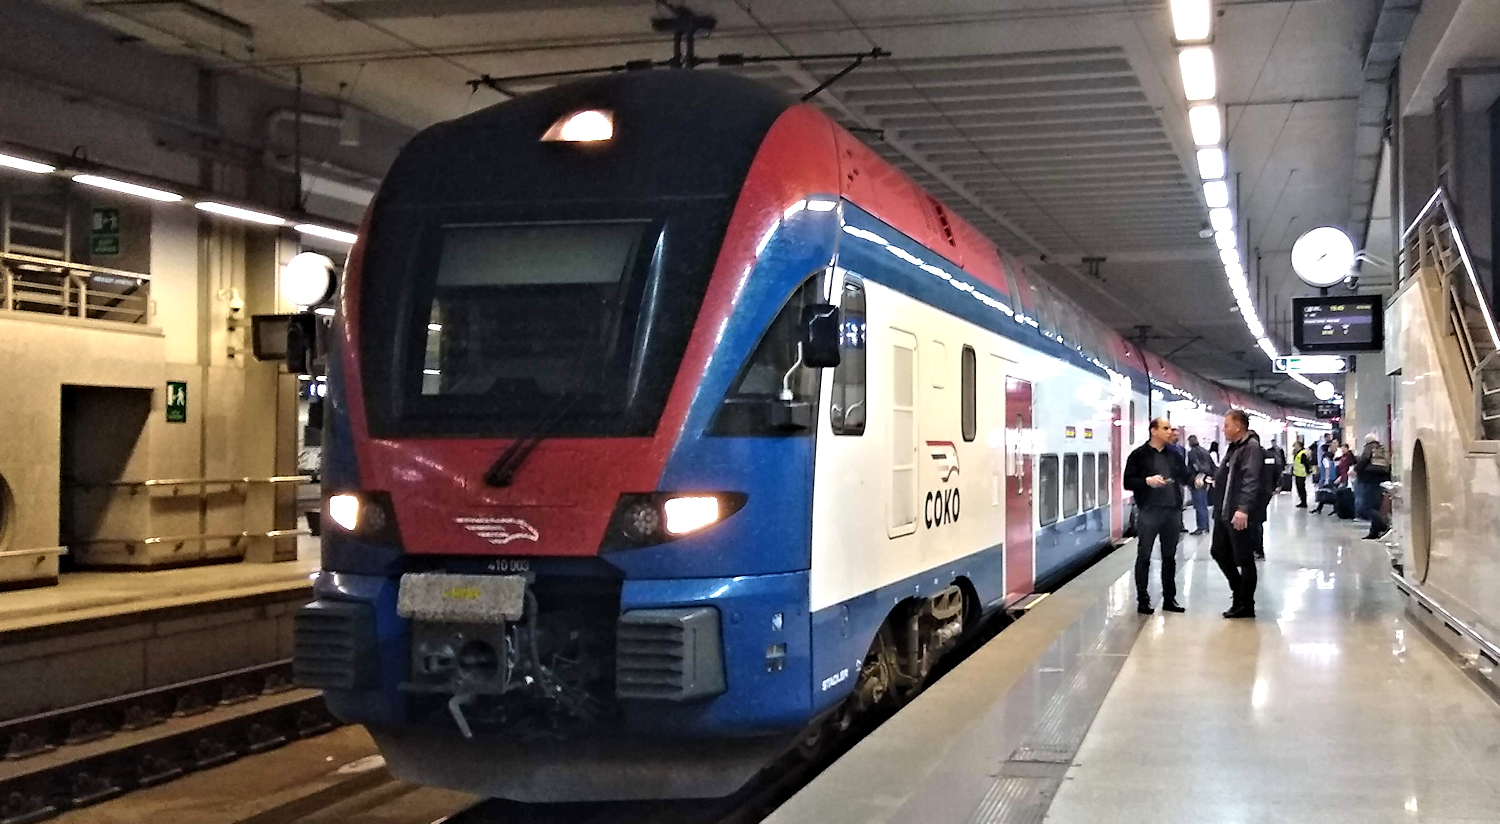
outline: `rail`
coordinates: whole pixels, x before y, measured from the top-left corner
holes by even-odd
[[[1481,440],[1500,434],[1500,373],[1487,382],[1486,371],[1500,371],[1500,332],[1459,228],[1456,215],[1445,191],[1439,187],[1402,234],[1401,280],[1416,277],[1423,268],[1431,268],[1437,275],[1437,285],[1443,301],[1442,311],[1447,333],[1454,337],[1473,393],[1473,436]],[[1483,323],[1471,323],[1471,314]],[[1488,399],[1493,410],[1486,410]]]
[[[21,311],[136,324],[146,324],[150,314],[150,276],[146,274],[76,263],[45,257],[13,253],[0,253],[0,310]]]
[[[165,536],[157,536],[142,538],[99,538],[76,541],[83,545],[123,545],[129,547],[140,547],[156,545],[183,545],[191,543],[206,543],[212,541],[230,541],[232,546],[251,538],[278,538],[311,535],[310,531],[303,529],[280,529],[276,530],[252,531],[199,535]]]

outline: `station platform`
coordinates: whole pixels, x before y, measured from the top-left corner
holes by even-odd
[[[1229,591],[1209,552],[1209,537],[1183,537],[1180,589],[1187,614],[1136,615],[1131,574],[1133,539],[1037,606],[823,773],[768,819],[773,822],[844,821],[1055,822],[1059,824],[1126,822],[1500,822],[1500,703],[1405,613],[1384,545],[1361,540],[1367,525],[1294,508],[1291,495],[1280,495],[1270,515],[1255,620],[1225,620]]]
[[[80,572],[63,574],[57,586],[0,593],[0,722],[102,700],[291,658],[293,613],[311,597],[311,576],[319,568],[318,540],[302,536],[297,560],[273,563],[236,563],[147,572]]]

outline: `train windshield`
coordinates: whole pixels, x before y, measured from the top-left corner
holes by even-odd
[[[659,299],[664,274],[660,262],[666,229],[661,221],[625,220],[518,224],[467,224],[436,226],[438,236],[420,269],[401,384],[406,429],[412,433],[517,436],[531,432],[547,408],[566,408],[567,414],[550,421],[548,435],[645,435],[653,430],[663,396],[658,375],[667,364],[658,362],[663,337],[683,338],[693,316],[662,318],[672,307]]]

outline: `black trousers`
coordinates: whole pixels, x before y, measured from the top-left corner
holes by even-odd
[[[1227,520],[1216,519],[1212,536],[1211,555],[1220,568],[1228,583],[1232,594],[1234,607],[1253,607],[1257,580],[1254,552],[1260,542],[1261,525],[1253,522],[1254,516],[1251,523],[1245,530],[1235,530]]]
[[[1164,602],[1176,600],[1176,556],[1178,543],[1180,538],[1182,514],[1180,509],[1172,507],[1149,506],[1141,509],[1137,517],[1137,557],[1135,567],[1135,579],[1139,603],[1145,604],[1150,602],[1148,589],[1151,557],[1155,545],[1160,539],[1161,553],[1162,594]]]
[[[1306,476],[1294,476],[1294,480],[1300,506],[1305,507],[1307,504]]]

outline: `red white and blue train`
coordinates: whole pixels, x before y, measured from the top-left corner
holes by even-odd
[[[1123,453],[1146,433],[1147,409],[1179,419],[1206,441],[1229,405],[1249,407],[1266,439],[1283,433],[1288,411],[1233,394],[1145,353],[1084,313],[818,110],[726,73],[677,71],[620,75],[557,86],[425,130],[402,152],[377,196],[345,270],[328,377],[322,559],[315,600],[297,616],[296,671],[343,720],[367,725],[398,777],[521,801],[725,795],[789,747],[916,691],[935,663],[988,613],[1016,605],[1121,537],[1130,507],[1120,482]]]

